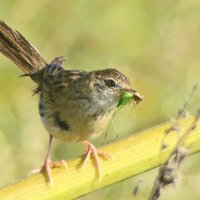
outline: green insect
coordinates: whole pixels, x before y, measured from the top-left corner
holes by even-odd
[[[141,95],[135,91],[134,92],[134,93],[129,92],[125,92],[119,101],[118,106],[120,108],[124,107],[124,106],[132,101],[135,105],[139,103],[141,101],[143,101],[143,95]]]
[[[134,99],[134,95],[132,93],[128,92],[124,93],[124,94],[121,98],[118,104],[118,107],[121,108],[125,106],[125,105],[129,103]]]

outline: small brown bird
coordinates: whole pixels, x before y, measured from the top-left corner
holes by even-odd
[[[63,66],[66,59],[63,57],[56,57],[50,64],[46,64],[40,70],[30,70],[30,66],[26,67],[22,67],[22,64],[27,64],[23,60],[25,54],[18,54],[17,60],[14,61],[26,72],[25,76],[30,76],[38,85],[35,91],[40,96],[39,105],[39,111],[42,121],[50,136],[48,150],[44,165],[39,171],[46,170],[50,183],[53,184],[53,179],[51,175],[51,168],[65,164],[65,162],[52,162],[50,158],[50,149],[53,137],[69,142],[78,142],[82,141],[87,147],[86,155],[83,164],[84,165],[92,153],[94,157],[100,178],[101,176],[101,172],[99,160],[99,156],[109,156],[108,154],[98,151],[93,144],[87,141],[97,137],[105,131],[114,114],[118,109],[119,101],[126,92],[131,93],[137,103],[141,101],[144,98],[132,88],[127,77],[115,69],[109,69],[93,71],[89,72],[76,70],[65,70]],[[15,45],[22,50],[26,52],[31,48],[33,48],[30,44],[25,48],[19,41],[23,39],[20,34],[17,42],[9,36],[9,40],[14,44],[9,48],[7,47],[9,44],[5,42],[5,37],[0,37],[1,43],[6,44],[7,49],[11,49]],[[12,60],[14,60],[13,53],[7,55],[0,44],[0,51]],[[36,59],[32,56],[39,52],[33,54],[34,50],[32,49],[32,51],[28,56],[28,61],[30,61],[30,56],[35,61],[41,57]],[[35,62],[31,62],[33,69],[34,69]],[[9,32],[16,33],[9,28]],[[0,24],[0,34],[2,24]]]

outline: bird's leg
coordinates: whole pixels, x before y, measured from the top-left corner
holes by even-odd
[[[50,151],[53,138],[52,134],[51,136],[50,134],[49,140],[48,149],[47,153],[43,167],[42,167],[39,169],[33,171],[33,173],[37,173],[42,171],[45,170],[47,174],[48,180],[50,183],[50,185],[53,185],[53,179],[51,173],[51,168],[59,167],[64,166],[67,168],[67,164],[64,160],[60,161],[56,161],[56,162],[51,161],[50,156]]]
[[[109,154],[99,150],[97,150],[95,146],[91,143],[85,140],[86,141],[81,142],[85,145],[86,145],[86,151],[85,158],[83,162],[82,168],[84,168],[86,164],[86,163],[90,157],[91,155],[92,154],[94,158],[97,169],[98,175],[101,181],[102,172],[101,174],[101,169],[100,165],[99,156],[105,158],[111,158],[113,157]]]
[[[51,166],[52,168],[51,164],[52,164],[50,157],[50,151],[53,138],[53,137],[54,136],[50,135],[49,141],[47,154],[45,160],[45,162],[42,168],[42,169],[46,170],[48,179],[50,183],[50,185],[53,185],[53,179],[51,173]]]

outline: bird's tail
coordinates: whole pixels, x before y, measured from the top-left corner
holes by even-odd
[[[13,30],[6,24],[2,21],[0,21],[0,52],[10,59],[12,61],[24,71],[25,73],[30,74],[35,72],[43,68],[48,64],[40,53],[31,43],[26,40],[24,36],[19,33],[18,31]]]

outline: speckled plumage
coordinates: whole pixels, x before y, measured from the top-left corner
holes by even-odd
[[[96,137],[105,131],[117,107],[121,94],[124,89],[131,89],[129,80],[125,75],[114,69],[101,70],[89,72],[74,70],[65,70],[63,67],[64,62],[60,63],[58,58],[40,72],[37,73],[38,78],[38,87],[40,91],[40,96],[39,111],[44,125],[50,134],[55,137],[69,142],[76,142]],[[110,80],[115,81],[118,86],[114,87],[109,87],[105,82]]]

